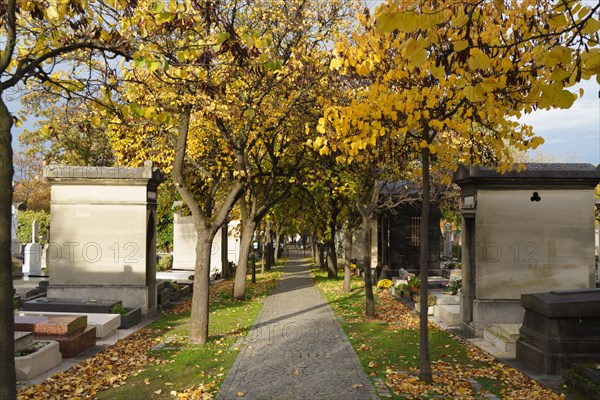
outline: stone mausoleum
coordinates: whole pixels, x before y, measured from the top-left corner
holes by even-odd
[[[485,328],[493,324],[522,324],[525,311],[521,303],[522,295],[555,291],[595,288],[595,252],[594,233],[595,211],[594,189],[600,181],[600,171],[592,164],[544,164],[530,163],[521,173],[514,170],[503,174],[481,167],[461,166],[453,177],[462,190],[463,244],[463,284],[460,303],[462,325],[479,337]]]
[[[51,184],[51,221],[47,256],[50,272],[49,286],[47,293],[48,298],[104,300],[121,300],[124,306],[132,308],[140,307],[144,315],[156,312],[156,222],[157,186],[163,179],[163,173],[146,160],[142,168],[110,167],[80,167],[51,165],[44,168],[44,175]]]

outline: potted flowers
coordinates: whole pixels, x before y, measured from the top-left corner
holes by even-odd
[[[386,292],[390,289],[389,288],[393,286],[393,282],[391,280],[387,279],[382,279],[377,283],[377,287],[385,293]]]
[[[453,295],[457,295],[458,291],[462,286],[462,278],[461,276],[453,275],[445,286],[444,288],[444,292],[448,292]]]
[[[413,274],[409,274],[408,277],[407,282],[409,289],[409,293],[411,300],[415,294],[418,293],[420,288],[421,282],[420,278],[416,276]]]
[[[410,274],[407,281],[409,288],[412,291],[418,291],[419,287],[420,289],[421,282],[420,278],[414,275],[415,274]]]

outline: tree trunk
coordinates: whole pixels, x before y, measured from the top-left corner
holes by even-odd
[[[270,271],[272,269],[273,265],[273,245],[272,236],[269,230],[266,235],[265,257],[265,269],[266,271]]]
[[[428,297],[428,273],[429,275],[428,260],[429,228],[430,200],[430,158],[429,147],[424,147],[421,152],[423,189],[422,200],[422,207],[420,231],[420,277],[421,281],[420,294],[420,367],[419,378],[423,381],[429,383],[433,382],[429,348],[428,327],[428,315],[427,311]]]
[[[281,257],[280,246],[281,236],[282,236],[280,231],[278,230],[275,235],[275,239],[274,256],[274,263],[277,263],[278,259]]]
[[[375,305],[371,269],[371,245],[372,238],[370,226],[370,213],[361,210],[362,224],[364,232],[363,250],[364,260],[364,276],[366,300],[366,318],[375,318]]]
[[[324,271],[326,270],[325,253],[325,248],[324,244],[320,241],[318,243],[318,253],[319,265],[320,269]]]
[[[238,300],[245,300],[246,296],[246,280],[248,260],[252,246],[252,241],[256,227],[256,224],[251,217],[242,219],[242,229],[240,241],[240,252],[234,280],[233,297]]]
[[[205,344],[208,340],[209,307],[210,264],[212,244],[215,234],[205,227],[196,227],[198,237],[196,245],[196,258],[194,284],[190,322],[189,342],[193,344]]]
[[[352,255],[353,235],[353,231],[349,228],[344,229],[344,284],[343,288],[344,292],[349,293],[351,290],[351,276],[352,272],[350,266],[352,262]]]
[[[12,181],[13,177],[11,132],[12,124],[12,117],[3,100],[0,92],[0,398],[9,400],[16,399],[16,378],[14,356],[14,316],[12,306],[14,291],[12,277],[11,230],[12,213],[11,209],[12,201]]]
[[[221,260],[222,274],[222,278],[227,279],[230,277],[231,272],[229,268],[228,249],[228,225],[226,221],[221,228]]]
[[[190,326],[189,342],[193,344],[203,344],[207,342],[208,335],[210,260],[213,240],[219,227],[224,224],[235,203],[239,199],[245,188],[245,183],[241,181],[234,182],[219,208],[213,213],[206,215],[201,208],[197,199],[192,192],[186,185],[184,174],[184,163],[187,152],[187,141],[191,111],[191,105],[184,109],[179,117],[179,122],[178,126],[179,134],[176,141],[173,168],[171,174],[174,186],[190,210],[195,226],[197,234],[194,285]]]
[[[336,225],[335,221],[330,222],[330,237],[328,241],[327,266],[328,278],[332,279],[333,278],[337,278],[338,272],[337,257],[335,245]]]

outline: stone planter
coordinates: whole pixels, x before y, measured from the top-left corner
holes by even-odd
[[[119,324],[119,329],[126,329],[136,325],[141,322],[141,308],[126,308],[126,313],[120,315],[121,319],[120,326]]]
[[[169,296],[170,302],[174,302],[180,300],[181,296],[180,289],[175,290],[171,289],[169,291]]]
[[[50,340],[46,341],[36,342],[33,343],[48,343],[31,354],[15,357],[15,361],[16,379],[20,381],[25,381],[30,380],[39,375],[59,365],[62,361],[62,356],[59,350],[59,343],[55,341]]]
[[[185,297],[189,296],[191,293],[191,285],[181,285],[180,290],[180,295],[182,298]]]
[[[433,316],[434,314],[434,312],[435,306],[428,306],[427,315],[429,316]],[[420,306],[419,304],[415,304],[415,310],[420,313]]]

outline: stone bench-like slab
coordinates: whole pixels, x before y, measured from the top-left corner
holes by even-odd
[[[460,303],[460,296],[456,295],[448,295],[440,293],[433,293],[433,294],[436,298],[436,305],[459,305]]]
[[[448,325],[457,325],[461,323],[460,316],[460,305],[437,305],[436,309],[436,313],[443,322]]]
[[[514,358],[516,355],[516,343],[519,337],[519,330],[522,324],[494,324],[484,328],[483,333],[483,338],[501,351],[509,355]]]
[[[73,334],[87,327],[87,317],[84,315],[75,316],[57,315],[50,315],[46,316],[40,315],[15,315],[14,322],[14,330],[18,331],[33,332],[34,334],[47,335],[57,335],[61,336]]]
[[[119,314],[111,314],[89,313],[81,314],[83,313],[54,312],[20,311],[15,313],[15,316],[31,316],[35,317],[56,316],[60,315],[67,316],[81,316],[83,315],[87,317],[87,324],[96,328],[96,338],[103,338],[115,332],[119,327],[121,322],[121,318]]]

